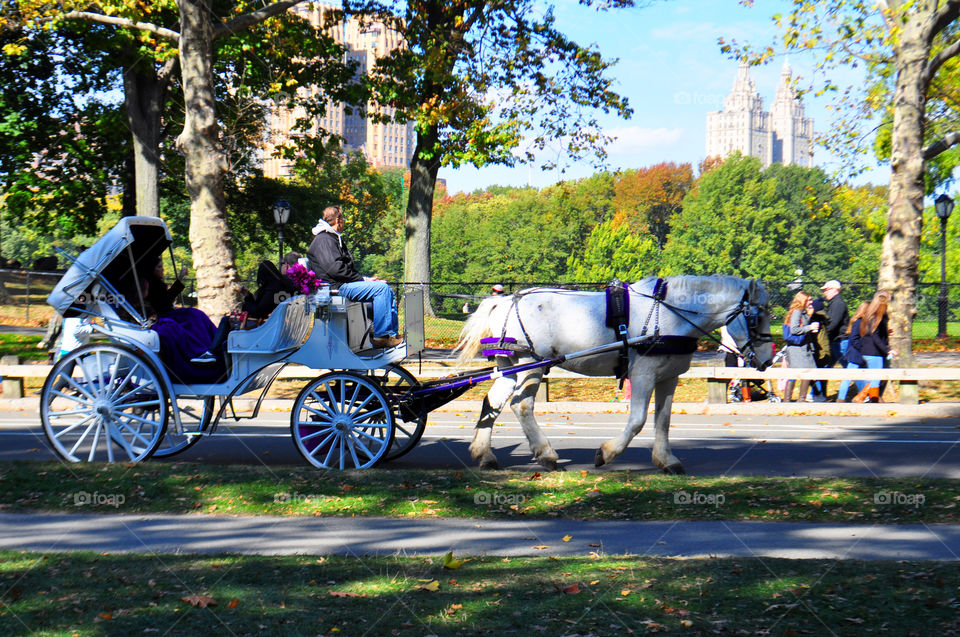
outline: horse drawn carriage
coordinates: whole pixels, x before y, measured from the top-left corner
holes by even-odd
[[[483,464],[489,464],[489,426],[484,425],[509,401],[530,435],[539,431],[532,419],[532,399],[542,374],[555,364],[593,375],[608,375],[618,361],[629,360],[628,372],[634,387],[630,423],[615,448],[598,451],[598,465],[612,460],[641,428],[654,386],[657,391],[657,437],[653,459],[665,470],[672,461],[660,440],[669,421],[669,400],[661,399],[664,381],[686,371],[691,352],[659,351],[665,339],[695,339],[726,323],[741,349],[761,365],[768,363],[766,293],[759,284],[726,277],[717,291],[715,281],[681,277],[674,284],[698,309],[669,302],[666,279],[635,283],[626,294],[640,298],[619,329],[603,325],[603,293],[535,290],[485,300],[467,323],[463,348],[471,357],[482,342],[498,366],[422,384],[398,362],[424,348],[423,287],[411,286],[404,291],[406,342],[392,349],[363,349],[364,322],[362,308],[326,291],[284,299],[261,326],[229,333],[225,369],[216,383],[181,382],[162,360],[160,338],[148,319],[140,279],[173,243],[165,223],[157,218],[125,218],[76,258],[47,300],[62,316],[88,318],[84,344],[61,357],[47,377],[41,393],[40,415],[44,431],[54,451],[67,461],[135,462],[178,454],[213,432],[229,411],[232,418],[256,418],[265,395],[284,366],[297,363],[319,372],[299,392],[291,410],[291,435],[298,450],[311,465],[323,469],[363,469],[408,453],[420,440],[429,412],[487,379],[496,381],[484,405],[471,453]],[[536,458],[549,467],[557,460],[545,439],[530,439]],[[233,408],[234,397],[255,392],[260,394],[251,413],[239,416]],[[563,321],[574,321],[576,338],[563,330]],[[656,310],[656,327],[648,334],[646,325]],[[649,353],[662,363],[651,367]],[[669,316],[660,321],[661,306]]]

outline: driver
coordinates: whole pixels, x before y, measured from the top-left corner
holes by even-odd
[[[345,227],[344,214],[339,206],[330,206],[325,209],[313,230],[314,238],[307,252],[309,267],[323,280],[338,284],[340,296],[350,300],[373,303],[373,331],[372,346],[379,348],[392,348],[404,342],[398,335],[398,317],[393,290],[387,283],[374,277],[364,277],[357,271],[352,257],[341,235]]]

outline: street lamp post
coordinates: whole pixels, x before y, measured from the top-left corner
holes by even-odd
[[[935,201],[935,211],[941,222],[941,274],[940,291],[938,299],[938,333],[937,338],[947,338],[947,308],[948,304],[946,280],[946,230],[947,222],[954,207],[954,200],[946,194],[941,194]]]
[[[291,206],[286,200],[278,200],[273,207],[273,214],[277,226],[278,244],[278,267],[282,267],[283,257],[283,242],[284,238],[283,231],[284,227],[288,222],[291,210]]]

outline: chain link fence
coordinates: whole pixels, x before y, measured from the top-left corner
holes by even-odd
[[[477,281],[473,282],[433,282],[429,284],[429,301],[433,314],[426,319],[426,335],[428,348],[450,348],[456,343],[464,321],[483,299],[493,294],[493,285],[502,285],[505,294],[532,287],[551,287],[595,291],[604,289],[606,282],[550,282]],[[43,271],[0,269],[0,325],[45,327],[54,311],[46,304],[46,298],[62,275],[62,271]],[[917,310],[913,330],[915,340],[937,338],[941,290],[940,283],[920,283],[917,287]],[[817,297],[821,296],[820,281],[765,281],[775,322],[781,320],[794,295],[801,289]],[[960,283],[948,283],[943,286],[947,334],[960,339]],[[877,289],[873,282],[842,282],[842,296],[853,313],[861,302],[870,300]],[[195,280],[186,280],[182,300],[185,305],[196,305]],[[244,285],[253,291],[256,287],[256,281],[243,281]],[[402,285],[394,284],[399,298]]]

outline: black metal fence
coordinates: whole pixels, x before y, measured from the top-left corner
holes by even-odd
[[[602,290],[606,282],[561,282],[476,281],[472,282],[433,282],[429,284],[429,301],[433,314],[426,321],[428,347],[449,347],[456,343],[461,328],[469,313],[475,310],[480,301],[492,294],[494,285],[502,285],[505,294],[531,287],[557,287],[586,290]],[[46,304],[46,298],[61,277],[63,272],[46,272],[0,269],[0,324],[44,326],[54,311]],[[917,287],[917,311],[913,331],[915,339],[930,339],[937,337],[939,302],[942,286],[938,283],[920,283]],[[775,320],[781,319],[796,292],[802,289],[816,297],[821,296],[820,282],[791,281],[787,282],[765,282]],[[948,336],[960,338],[960,283],[948,283],[946,287],[945,303]],[[877,289],[874,282],[842,282],[842,295],[853,314],[860,302],[869,300]],[[182,299],[188,305],[196,305],[195,282],[188,279]],[[255,290],[255,282],[249,281],[244,285]]]

